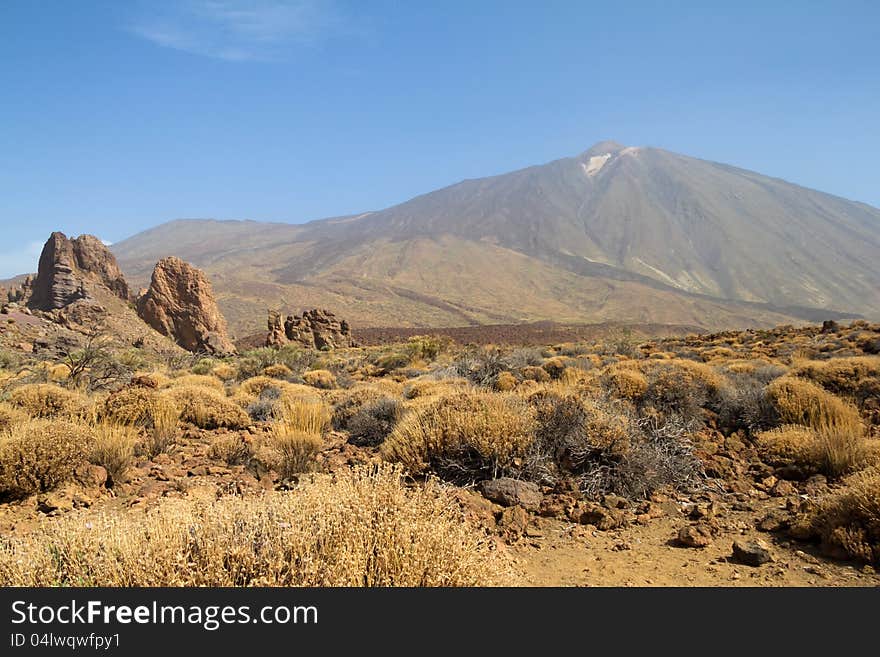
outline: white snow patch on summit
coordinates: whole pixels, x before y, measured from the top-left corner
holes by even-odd
[[[586,175],[591,177],[597,173],[606,163],[611,156],[610,152],[599,156],[592,156],[586,164],[582,163],[581,165],[583,168]]]

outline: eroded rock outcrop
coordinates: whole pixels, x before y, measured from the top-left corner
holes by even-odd
[[[63,308],[78,300],[90,298],[90,288],[96,284],[104,286],[120,299],[128,300],[129,294],[128,286],[114,256],[98,238],[90,235],[82,235],[72,240],[60,232],[54,232],[44,246],[39,260],[38,273],[30,287],[29,307],[41,310],[53,310]]]
[[[306,310],[301,316],[288,316],[282,322],[282,314],[269,310],[267,346],[280,346],[292,342],[305,347],[322,350],[356,346],[356,342],[352,339],[350,327],[347,321],[338,319],[331,311],[319,309]]]
[[[227,324],[217,305],[210,282],[202,271],[175,257],[165,257],[155,267],[149,289],[137,299],[137,313],[144,321],[159,332],[174,339],[181,347],[194,352],[205,352],[217,355],[233,354],[236,350],[228,335]]]

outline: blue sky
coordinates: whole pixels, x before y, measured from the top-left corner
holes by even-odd
[[[255,0],[101,1],[86,2],[3,0],[0,11],[0,277],[35,269],[39,247],[53,229],[117,241],[148,227],[179,217],[244,218],[292,222],[381,208],[462,179],[495,174],[577,153],[606,138],[632,145],[651,145],[744,167],[880,207],[880,2],[755,2],[523,2]]]

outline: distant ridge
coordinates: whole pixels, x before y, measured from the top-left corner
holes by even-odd
[[[130,279],[141,282],[159,256],[177,255],[208,271],[230,323],[242,335],[253,331],[267,306],[326,307],[350,318],[355,326],[454,326],[539,321],[686,324],[710,329],[859,316],[880,318],[880,210],[753,172],[649,147],[630,147],[604,140],[575,156],[497,176],[463,181],[384,210],[300,224],[177,220],[116,243],[112,248]]]

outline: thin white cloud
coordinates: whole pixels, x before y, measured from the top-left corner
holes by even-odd
[[[22,274],[36,272],[39,258],[44,243],[40,241],[35,241],[23,245],[19,248],[9,251],[0,252],[0,279],[10,278]]]
[[[346,22],[332,0],[187,0],[167,3],[144,5],[144,12],[128,26],[131,32],[159,46],[204,56],[230,61],[271,60],[281,56],[291,45],[309,45],[335,34],[348,30]]]

